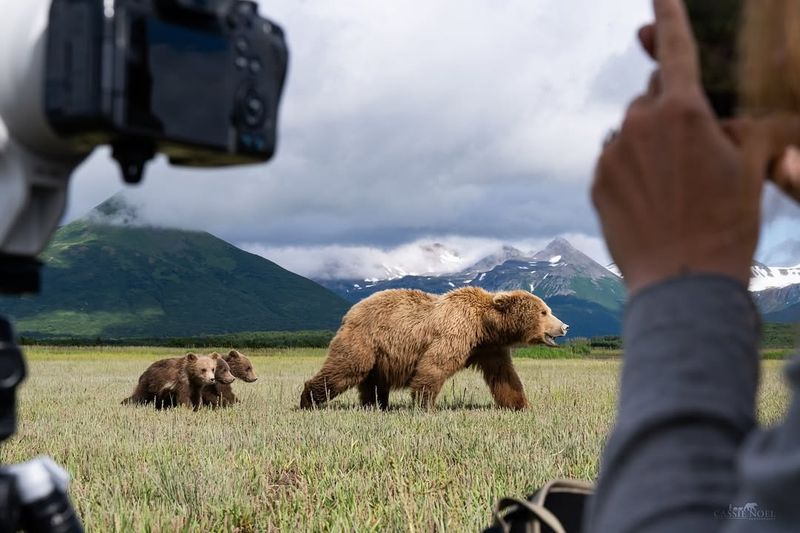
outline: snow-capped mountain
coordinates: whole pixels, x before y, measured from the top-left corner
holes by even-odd
[[[345,299],[355,302],[381,290],[393,288],[412,288],[434,293],[442,293],[465,285],[479,286],[491,291],[519,289],[529,291],[545,299],[557,315],[571,324],[578,335],[591,335],[619,333],[619,315],[624,297],[624,287],[619,277],[575,248],[565,239],[560,238],[549,243],[545,249],[535,253],[525,253],[512,247],[504,247],[500,252],[486,257],[454,274],[430,275],[409,275],[390,279],[346,280],[316,280]]]
[[[605,268],[616,275],[620,277],[622,277],[622,275],[620,270],[616,264],[616,263],[613,262],[608,264]]]
[[[749,286],[749,290],[755,293],[769,289],[775,289],[788,287],[793,285],[800,284],[800,265],[789,267],[770,267],[758,262],[754,262],[751,268],[751,277]],[[610,263],[605,267],[616,275],[621,277],[621,272],[615,263]]]
[[[771,267],[755,262],[751,268],[750,290],[754,292],[762,291],[767,289],[782,288],[787,287],[791,285],[800,284],[800,265],[789,267]]]
[[[473,273],[478,274],[486,272],[499,265],[511,260],[517,260],[522,261],[533,258],[534,252],[525,253],[512,246],[504,245],[499,252],[487,256],[466,269],[465,274]]]
[[[407,271],[403,267],[384,264],[382,266],[386,273],[385,279],[394,279],[410,275],[431,274],[436,274],[444,270],[451,271],[461,265],[464,261],[458,251],[451,249],[440,243],[432,243],[420,246],[416,251],[418,256],[416,262],[420,265],[413,271]]]
[[[572,324],[580,325],[574,331],[578,335],[616,334],[620,331],[621,311],[625,296],[624,286],[616,264],[602,266],[575,248],[562,237],[549,243],[546,248],[537,252],[525,252],[510,246],[503,247],[499,252],[489,255],[453,274],[404,274],[396,269],[388,279],[346,280],[316,280],[350,302],[355,302],[377,291],[392,288],[414,288],[434,293],[442,293],[466,285],[479,286],[491,291],[523,289],[544,298],[557,314]],[[757,262],[753,264],[750,290],[766,322],[789,322],[800,321],[800,265],[793,267],[771,267]],[[441,246],[432,246],[429,251],[432,261],[464,261],[460,255]]]
[[[771,267],[755,262],[751,269],[750,290],[765,322],[778,322],[791,323],[800,321],[800,265],[792,267]]]

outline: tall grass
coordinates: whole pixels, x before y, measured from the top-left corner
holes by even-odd
[[[527,495],[547,480],[561,476],[591,480],[597,475],[598,456],[612,419],[619,363],[613,360],[541,360],[515,359],[532,407],[519,413],[494,409],[487,389],[475,372],[463,372],[446,384],[435,411],[414,409],[406,392],[392,393],[392,408],[385,413],[357,408],[355,392],[347,393],[322,411],[297,411],[301,384],[320,366],[325,350],[251,351],[259,379],[255,384],[233,384],[243,403],[226,410],[193,412],[183,409],[164,411],[119,405],[149,361],[174,354],[174,350],[146,348],[28,348],[30,376],[21,391],[19,433],[0,447],[2,463],[18,462],[42,453],[50,454],[73,474],[71,496],[89,531],[473,531],[490,523],[490,508],[501,495]],[[775,421],[786,406],[786,394],[775,362],[765,362],[760,407],[763,421]]]

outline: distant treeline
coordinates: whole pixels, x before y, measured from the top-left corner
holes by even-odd
[[[116,339],[112,338],[48,337],[20,337],[20,345],[81,346],[152,346],[190,348],[226,347],[249,348],[326,348],[336,332],[327,330],[318,331],[286,331],[252,332],[194,337],[149,338],[124,338]]]
[[[762,325],[762,330],[761,349],[789,349],[793,348],[797,345],[798,337],[798,327],[792,324],[768,323]],[[601,336],[590,338],[589,343],[592,348],[601,349],[620,350],[623,348],[622,337],[618,336]]]
[[[189,348],[229,347],[248,348],[326,348],[336,332],[328,330],[316,331],[288,331],[252,332],[194,337],[150,338],[126,338],[40,337],[21,336],[20,343],[24,345],[81,346],[155,346]],[[796,345],[798,329],[790,324],[763,324],[761,348],[766,349],[791,349]],[[573,339],[565,343],[562,349],[577,357],[597,350],[622,350],[623,342],[621,336],[600,336],[587,339]],[[543,354],[550,353],[548,347],[542,347]]]

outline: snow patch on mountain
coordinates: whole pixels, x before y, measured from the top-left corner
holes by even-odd
[[[751,268],[750,291],[757,292],[773,288],[781,288],[796,284],[800,284],[800,265],[789,267],[770,267],[756,262]]]

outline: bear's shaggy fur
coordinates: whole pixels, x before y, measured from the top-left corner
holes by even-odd
[[[232,405],[239,401],[232,390],[231,381],[225,381],[218,378],[215,384],[205,388],[203,391],[203,404],[210,405],[216,407],[224,407]],[[232,376],[245,382],[250,383],[257,380],[251,361],[243,354],[235,350],[231,350],[220,362],[229,365]]]
[[[218,405],[219,402],[215,400],[214,392],[218,386],[225,386],[230,387],[230,385],[235,379],[228,364],[216,351],[208,356],[217,360],[217,367],[215,373],[215,382],[202,388],[202,405],[214,407]],[[173,391],[166,391],[155,400],[163,405],[173,406],[177,404],[177,397]]]
[[[358,385],[362,405],[387,408],[390,389],[410,388],[415,402],[425,406],[432,406],[445,381],[459,370],[468,367],[480,369],[498,407],[521,409],[528,405],[522,384],[512,364],[510,347],[518,345],[542,343],[555,346],[554,338],[565,335],[568,327],[555,317],[548,306],[539,298],[525,291],[491,293],[476,287],[466,287],[438,296],[415,290],[397,289],[378,292],[354,305],[342,320],[342,325],[330,343],[328,356],[319,372],[305,384],[301,397],[301,408],[319,406],[350,388]]]
[[[136,387],[132,395],[123,401],[123,404],[145,404],[153,402],[157,408],[171,407],[177,405],[181,405],[198,409],[202,404],[202,392],[205,387],[215,383],[215,375],[219,358],[218,353],[211,356],[198,356],[192,352],[183,357],[164,359],[151,364],[140,377]]]

